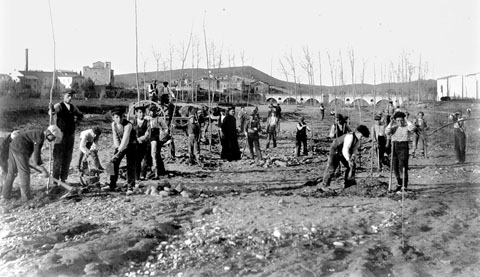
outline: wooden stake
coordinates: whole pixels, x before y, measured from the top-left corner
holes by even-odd
[[[49,8],[51,25],[53,42],[53,68],[52,85],[50,90],[50,94],[49,109],[53,106],[53,91],[55,83],[56,76],[56,49],[55,34],[54,30],[53,19],[50,0],[48,1],[49,5]],[[49,179],[47,185],[47,195],[49,192],[49,188],[50,184],[52,181],[52,177],[51,177],[53,169],[52,161],[53,157],[53,148],[54,144],[52,143],[49,148],[50,157],[49,158]],[[53,125],[53,111],[52,111],[49,116],[49,125]]]

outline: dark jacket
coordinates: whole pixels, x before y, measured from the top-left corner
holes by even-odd
[[[26,154],[29,158],[33,154],[32,162],[36,165],[42,165],[43,163],[41,159],[41,151],[45,138],[44,131],[40,130],[31,130],[29,131],[21,132],[14,138],[10,144],[10,150],[20,153]]]
[[[83,115],[74,104],[70,104],[70,111],[67,107],[64,102],[60,102],[60,109],[56,114],[56,124],[62,132],[64,136],[73,134],[75,131],[75,122],[76,124],[75,116],[79,120],[83,119]]]

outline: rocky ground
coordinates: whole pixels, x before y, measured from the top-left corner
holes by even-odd
[[[160,180],[140,182],[135,195],[102,192],[96,185],[85,188],[80,195],[66,195],[61,189],[45,194],[47,181],[34,172],[31,179],[36,199],[28,203],[15,202],[2,206],[0,240],[0,271],[2,276],[476,276],[480,273],[479,207],[480,203],[479,125],[477,121],[468,121],[467,163],[454,164],[452,126],[440,130],[430,137],[429,159],[410,158],[410,190],[403,194],[387,193],[390,172],[371,171],[370,144],[366,143],[356,185],[342,190],[342,177],[333,182],[333,191],[319,192],[315,186],[323,174],[329,142],[325,139],[331,120],[330,115],[320,122],[318,112],[309,107],[283,106],[284,118],[277,148],[265,149],[265,138],[261,142],[265,160],[259,163],[244,157],[241,161],[227,162],[219,160],[219,146],[202,145],[205,164],[191,166],[186,164],[185,141],[181,134],[174,135],[177,146],[177,160],[165,163],[170,175]],[[408,107],[411,115],[423,109],[432,131],[447,123],[447,114],[458,108],[465,110],[466,104],[443,103]],[[309,156],[294,157],[294,137],[295,121],[303,114],[314,131]],[[100,124],[105,132],[100,144],[101,160],[104,164],[111,158],[112,146],[108,116],[88,113],[80,130]],[[17,129],[27,129],[37,126],[46,126],[49,117],[36,114],[18,121]],[[352,116],[352,126],[357,126],[361,115],[352,109],[341,111]],[[371,125],[372,110],[362,110],[362,122]],[[73,170],[68,182],[81,188],[78,174]],[[145,191],[154,187],[159,190],[146,196]],[[48,161],[48,147],[43,152],[44,161]],[[473,117],[477,116],[478,105],[473,107]],[[260,112],[266,116],[266,107],[261,106]],[[244,147],[245,139],[240,137],[240,147]],[[108,180],[102,175],[99,182],[104,183]]]

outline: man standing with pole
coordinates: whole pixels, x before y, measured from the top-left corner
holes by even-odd
[[[75,129],[79,122],[83,119],[83,115],[77,107],[71,103],[74,92],[71,90],[66,90],[63,94],[63,101],[52,106],[50,106],[49,115],[55,115],[55,125],[59,127],[63,134],[63,138],[60,143],[54,145],[53,156],[54,160],[53,165],[53,178],[58,179],[64,182],[67,180],[69,172],[70,163],[71,163],[75,137]]]
[[[395,176],[397,180],[397,187],[394,191],[399,191],[402,186],[403,181],[406,189],[408,186],[408,177],[409,141],[410,135],[415,129],[415,125],[406,119],[405,113],[401,112],[397,112],[393,115],[393,119],[388,125],[385,131],[386,135],[391,135],[392,145],[392,165]],[[404,180],[402,180],[402,171],[405,171],[403,175]],[[391,186],[389,189],[391,190]]]

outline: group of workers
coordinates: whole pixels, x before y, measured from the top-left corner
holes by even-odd
[[[120,163],[126,157],[127,177],[126,194],[132,194],[136,182],[150,178],[157,179],[166,174],[165,168],[161,153],[162,146],[173,143],[170,126],[186,130],[189,160],[191,164],[201,164],[200,147],[203,124],[209,120],[202,109],[193,109],[189,112],[187,123],[174,125],[171,116],[166,123],[165,117],[159,117],[158,105],[142,106],[134,106],[135,119],[128,121],[123,110],[117,109],[111,110],[112,122],[111,126],[114,149],[113,156],[107,165],[110,170],[110,182],[104,189],[112,191],[118,190],[117,185]],[[380,170],[390,161],[386,155],[391,154],[391,165],[397,181],[397,190],[408,187],[408,166],[409,156],[415,157],[418,146],[422,145],[420,152],[427,158],[427,140],[426,131],[428,127],[423,112],[419,111],[413,122],[408,120],[408,113],[398,109],[391,111],[387,109],[382,113],[376,114],[371,129],[362,124],[353,130],[348,125],[348,118],[338,113],[333,113],[335,120],[328,135],[332,140],[327,163],[319,189],[327,191],[340,163],[345,167],[344,187],[354,184],[356,160],[360,149],[362,138],[369,138],[372,132]],[[2,168],[6,175],[2,189],[3,201],[10,200],[13,182],[18,173],[20,181],[21,196],[24,201],[32,198],[30,186],[30,168],[40,172],[47,178],[50,174],[42,165],[40,153],[45,140],[53,145],[53,166],[52,175],[54,182],[63,182],[67,181],[74,146],[76,125],[83,119],[83,115],[77,107],[71,103],[73,91],[66,91],[63,96],[63,101],[49,107],[49,114],[55,117],[55,124],[50,126],[45,130],[30,130],[12,133],[9,138],[8,162]],[[235,116],[235,108],[231,108],[217,116],[221,146],[221,158],[228,161],[234,161],[243,158],[238,142],[239,134],[244,134],[249,148],[251,159],[263,160],[259,140],[262,129],[260,117],[257,106],[249,115],[243,106]],[[82,174],[85,169],[85,160],[90,157],[94,168],[100,171],[104,171],[98,156],[98,142],[103,130],[97,126],[80,132],[79,154],[76,169]],[[269,106],[266,124],[267,143],[265,148],[277,147],[277,135],[280,130],[281,109],[279,104]],[[464,119],[460,110],[449,116],[454,124],[456,162],[465,163],[465,140]],[[310,129],[302,116],[296,124],[296,155],[308,155],[307,140]],[[409,142],[413,135],[413,152],[409,153]],[[325,108],[321,105],[322,120]]]

